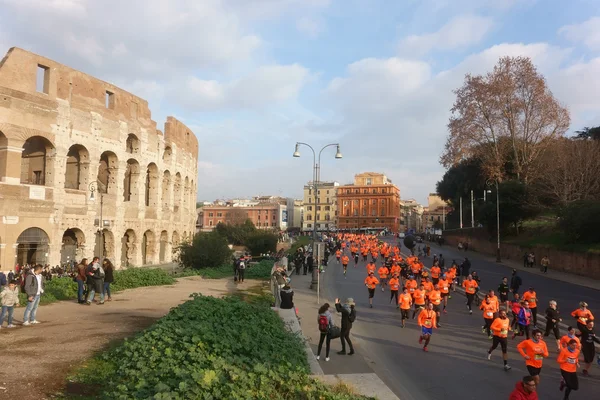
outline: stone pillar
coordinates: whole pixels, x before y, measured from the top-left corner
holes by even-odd
[[[17,146],[11,145],[9,140],[9,144],[5,146],[0,146],[0,182],[17,185],[20,184],[21,178],[21,155],[23,150],[22,146]]]

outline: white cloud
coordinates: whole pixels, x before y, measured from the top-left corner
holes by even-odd
[[[323,21],[315,18],[301,17],[296,22],[296,26],[297,30],[305,35],[311,39],[316,39],[324,30],[324,25]]]
[[[582,23],[578,24],[567,25],[560,28],[559,33],[565,36],[569,40],[575,43],[582,43],[590,49],[593,50],[600,50],[600,17],[593,17]]]
[[[412,35],[405,38],[401,41],[399,48],[400,54],[408,56],[423,55],[433,50],[445,50],[464,49],[469,47],[482,41],[485,36],[489,33],[493,26],[493,21],[491,18],[474,15],[462,15],[454,18],[447,23],[436,32],[420,35]]]

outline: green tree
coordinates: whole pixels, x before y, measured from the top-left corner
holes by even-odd
[[[179,264],[184,267],[197,269],[209,267],[218,267],[228,262],[231,258],[232,252],[228,245],[228,240],[215,230],[210,232],[202,233],[197,234],[191,243],[184,243],[179,246]]]
[[[511,230],[518,234],[522,222],[527,219],[532,218],[538,214],[539,210],[528,201],[529,195],[526,185],[515,180],[501,182],[499,186],[500,210],[500,227],[502,231],[506,233]],[[496,193],[494,187],[486,202],[480,209],[478,218],[488,229],[492,233],[496,231],[497,223]]]
[[[600,243],[600,201],[587,200],[589,201],[578,201],[570,204],[560,210],[560,220],[559,225],[564,232],[568,243],[575,243],[579,242],[588,243]]]
[[[574,132],[578,135],[574,136],[578,139],[583,139],[600,140],[600,126],[596,127],[592,128],[586,127],[582,130]]]
[[[278,235],[272,232],[264,230],[256,230],[256,231],[248,235],[245,245],[250,251],[252,255],[259,255],[263,253],[270,252],[275,252],[276,250],[278,239]]]

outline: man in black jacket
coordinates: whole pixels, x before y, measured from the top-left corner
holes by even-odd
[[[345,302],[343,306],[340,303],[339,298],[336,298],[336,304],[335,302],[336,311],[342,313],[341,324],[341,333],[340,338],[342,346],[342,350],[337,354],[343,355],[347,354],[349,355],[353,355],[354,351],[352,343],[349,337],[352,325],[356,318],[355,303],[352,298],[348,298]],[[347,341],[350,349],[349,353],[346,353],[345,348],[345,343]]]
[[[522,280],[521,277],[517,275],[517,270],[513,269],[510,285],[510,289],[513,294],[515,294],[519,293],[519,289],[522,284]]]

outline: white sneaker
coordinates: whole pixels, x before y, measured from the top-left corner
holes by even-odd
[[[511,370],[511,366],[507,364],[507,365],[504,366],[504,370],[507,371]]]
[[[326,357],[325,360],[326,362],[329,361],[329,357]]]
[[[34,320],[29,322],[32,324],[39,324],[40,322],[36,320]]]
[[[25,326],[29,326],[30,324],[30,322],[28,321],[26,321],[21,325]]]
[[[316,357],[316,360],[320,360],[320,356],[318,354]]]
[[[487,359],[490,360],[491,360],[491,353],[488,353],[487,355]]]
[[[473,313],[472,310],[469,310],[469,314],[472,314]]]
[[[12,324],[11,324],[6,327],[8,328],[12,328],[16,327]]]

